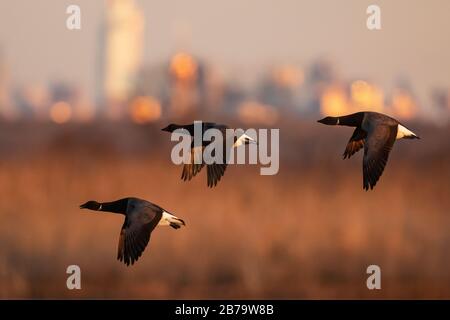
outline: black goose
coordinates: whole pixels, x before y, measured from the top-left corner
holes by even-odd
[[[393,146],[396,139],[406,138],[407,139],[420,139],[417,135],[401,124],[397,120],[386,115],[374,112],[359,112],[353,114],[337,117],[327,117],[317,121],[327,125],[336,125],[356,127],[347,145],[343,155],[344,159],[350,157],[364,147],[363,168],[363,187],[366,191],[374,187],[382,174],[388,160],[389,154]]]
[[[203,157],[203,150],[210,144],[215,142],[213,141],[202,141],[202,145],[194,145],[194,139],[192,138],[190,164],[184,164],[181,179],[185,181],[189,181],[206,165],[207,167],[207,183],[208,187],[215,187],[225,172],[228,161],[224,158],[228,154],[225,149],[227,144],[223,142],[223,159],[222,163],[216,163],[206,164]],[[194,137],[194,133],[195,123],[186,125],[170,124],[161,130],[171,133],[179,129],[183,129],[192,137]],[[204,132],[210,129],[219,129],[222,133],[223,137],[226,137],[226,129],[230,128],[225,125],[208,122],[201,122],[202,136],[203,137]],[[241,145],[252,143],[257,143],[254,139],[245,134],[242,134],[237,137],[233,137],[234,139],[232,146],[237,147]],[[195,159],[201,159],[200,163],[195,163]],[[196,125],[200,125],[200,121],[199,123]]]
[[[111,202],[106,202],[100,203],[96,201],[89,201],[81,205],[79,209],[91,209],[89,210],[117,213],[125,215],[125,220],[121,230],[119,241],[117,259],[124,262],[127,266],[132,265],[139,259],[146,247],[149,241],[151,233],[157,225],[166,226],[170,226],[177,229],[185,225],[184,221],[169,213],[160,207],[148,201],[130,197]]]

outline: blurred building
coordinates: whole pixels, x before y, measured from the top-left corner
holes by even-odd
[[[434,120],[439,124],[447,124],[450,120],[450,88],[434,88],[431,93],[432,105],[433,111],[432,113],[435,119]]]
[[[212,113],[221,111],[225,106],[224,96],[225,84],[221,75],[216,68],[207,64],[202,60],[186,52],[178,52],[172,56],[169,65],[169,83],[168,108],[171,116],[181,116],[198,112],[205,112]]]
[[[2,50],[0,47],[0,116],[5,119],[9,120],[13,120],[19,116],[17,110],[14,105],[13,101],[10,94],[10,76],[8,67]]]
[[[271,126],[275,124],[279,117],[279,111],[271,105],[266,105],[253,100],[249,100],[241,103],[238,107],[238,116],[241,121],[249,125],[260,125]]]
[[[440,89],[434,89],[432,93],[432,98],[434,106],[436,107],[439,112],[450,113],[450,89],[444,89],[438,88]]]
[[[243,102],[248,101],[249,95],[247,91],[241,86],[231,81],[232,82],[225,83],[223,87],[222,102],[223,107],[222,111],[229,114],[239,112],[239,108]]]
[[[335,99],[340,99],[338,103],[342,103],[343,99],[339,98],[335,98],[338,90],[345,90],[337,74],[334,63],[326,59],[321,58],[313,62],[309,67],[305,77],[304,85],[302,88],[301,96],[304,106],[303,111],[304,113],[314,117],[324,112],[323,100],[325,94],[331,94],[331,96],[327,96],[326,101],[327,103]],[[341,95],[346,95],[346,92],[342,92]],[[327,104],[327,110],[331,107]],[[338,107],[342,108],[343,104]]]
[[[209,65],[205,68],[204,83],[204,88],[202,89],[204,92],[203,104],[208,112],[212,113],[223,112],[226,107],[225,100],[225,81],[223,75],[217,67]]]
[[[392,115],[400,119],[404,119],[408,120],[413,118],[417,116],[418,108],[416,101],[413,95],[407,90],[400,88],[395,88],[392,95],[390,103],[390,111]]]
[[[103,36],[100,60],[102,71],[101,85],[102,95],[101,104],[106,107],[106,111],[107,116],[113,119],[117,119],[123,114],[126,103],[134,89],[136,85],[137,77],[142,65],[142,57],[144,38],[144,16],[133,0],[108,0],[106,3],[106,15],[104,24],[102,27],[101,38]]]
[[[57,123],[64,123],[70,121],[86,122],[92,120],[95,115],[94,109],[85,92],[84,92],[78,87],[61,81],[53,83],[50,87],[51,103],[49,112],[50,120],[51,120]]]
[[[17,112],[19,113],[21,117],[35,120],[44,121],[48,119],[48,108],[51,102],[51,94],[49,90],[48,86],[41,83],[34,83],[32,84],[28,84],[15,90],[14,95],[14,99]]]
[[[344,86],[340,84],[331,84],[321,89],[320,104],[320,110],[322,115],[327,116],[337,116],[346,114],[351,113],[352,109],[350,98],[348,92]]]
[[[418,102],[413,90],[412,86],[408,80],[402,78],[397,80],[392,92],[389,103],[389,113],[398,118],[405,120],[409,120],[417,117],[419,110]]]
[[[273,106],[280,109],[287,109],[284,111],[293,111],[294,109],[298,109],[300,88],[304,81],[303,71],[295,65],[286,64],[284,65],[275,66],[262,80],[257,93],[258,99],[265,104]]]
[[[352,108],[351,112],[366,111],[383,112],[384,108],[384,94],[381,88],[374,84],[368,81],[360,80],[356,80],[351,83],[350,88]]]

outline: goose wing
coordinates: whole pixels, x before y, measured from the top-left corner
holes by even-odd
[[[217,185],[223,175],[224,175],[227,165],[226,163],[222,164],[218,164],[214,163],[215,164],[208,165],[207,168],[207,183],[208,187],[213,187]]]
[[[181,179],[185,181],[187,180],[191,180],[196,174],[200,172],[204,165],[202,157],[203,155],[203,151],[204,147],[202,146],[195,146],[197,147],[192,147],[191,150],[190,163],[187,163],[183,165],[183,169]]]
[[[346,148],[343,155],[343,159],[349,158],[354,154],[360,150],[364,145],[364,140],[367,136],[367,133],[359,127],[357,127],[354,131],[350,139],[347,144]]]
[[[224,174],[227,167],[227,161],[226,142],[222,140],[223,141],[215,141],[210,144],[207,148],[213,147],[211,154],[212,160],[207,159],[207,183],[208,187],[212,187],[216,186],[221,179]],[[220,150],[220,147],[222,150],[222,154],[217,156],[218,159],[216,159],[216,150]],[[225,128],[221,128],[222,132],[225,136]],[[209,153],[205,154],[208,158]]]
[[[185,181],[191,180],[196,174],[200,172],[202,168],[206,165],[207,167],[207,183],[208,187],[213,187],[217,185],[221,178],[224,174],[227,166],[225,159],[226,155],[225,148],[225,144],[222,139],[220,142],[216,142],[215,139],[210,142],[204,142],[202,146],[192,146],[191,149],[190,163],[184,164],[181,179]],[[206,161],[203,157],[203,153],[206,147],[213,149],[217,147],[223,146],[223,158],[222,163],[218,163],[213,161]],[[222,131],[222,133],[225,137],[227,126],[222,125],[218,125],[214,123],[206,123],[204,124],[207,129],[211,129],[213,128]],[[215,154],[213,150],[211,156],[214,158]]]
[[[397,133],[397,126],[384,125],[378,124],[369,132],[367,137],[364,142],[363,172],[363,187],[365,190],[372,189],[376,184],[379,178],[382,174],[386,165],[391,150],[395,141]]]
[[[117,259],[124,262],[128,266],[138,260],[144,250],[149,242],[151,233],[162,217],[162,209],[156,206],[144,205],[140,205],[127,214],[120,234]]]

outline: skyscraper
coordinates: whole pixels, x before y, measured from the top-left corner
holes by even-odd
[[[142,13],[133,0],[107,0],[106,14],[102,32],[103,44],[101,55],[102,73],[102,90],[103,92],[102,103],[106,108],[106,114],[110,117],[115,119],[120,117],[126,102],[135,87],[136,79],[138,73],[141,67],[142,60],[144,25],[144,18]]]

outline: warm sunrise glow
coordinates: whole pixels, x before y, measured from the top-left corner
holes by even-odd
[[[248,101],[242,103],[238,108],[238,115],[241,120],[246,123],[258,123],[268,125],[273,125],[277,121],[278,117],[278,112],[274,107],[267,105],[254,101]]]
[[[351,107],[349,103],[347,95],[344,89],[339,86],[334,85],[325,89],[321,97],[320,102],[321,114],[329,116],[335,116],[350,113]]]
[[[280,86],[290,88],[297,88],[302,84],[304,80],[304,76],[302,71],[298,68],[294,66],[290,65],[286,65],[275,68],[273,72],[273,77],[276,83]]]
[[[61,124],[68,122],[71,118],[72,114],[72,110],[70,105],[66,102],[62,101],[53,104],[50,110],[50,117],[52,121],[56,123]]]
[[[391,106],[394,114],[398,117],[404,119],[410,119],[414,118],[417,113],[417,107],[415,102],[413,98],[409,93],[404,90],[399,90],[399,89],[394,92],[392,99],[392,104]]]
[[[384,107],[384,98],[382,90],[375,86],[370,84],[365,81],[358,80],[352,83],[351,88],[351,95],[352,103],[355,109],[358,110],[373,111],[382,112]]]
[[[171,61],[170,68],[171,73],[175,76],[177,80],[184,81],[191,81],[196,78],[197,70],[197,63],[191,55],[184,53],[178,53],[173,57]]]
[[[162,111],[160,102],[156,99],[152,97],[148,96],[141,96],[133,99],[130,105],[130,111],[132,120],[137,123],[140,124],[151,122],[156,120],[160,118]]]

